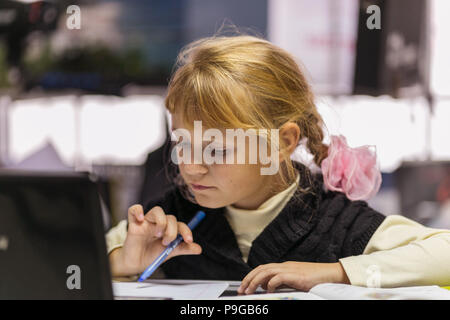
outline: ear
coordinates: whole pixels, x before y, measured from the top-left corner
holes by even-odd
[[[283,146],[280,150],[280,162],[284,161],[287,158],[292,154],[298,145],[300,137],[300,128],[296,123],[292,122],[288,122],[280,128],[279,134],[280,142],[283,142]]]

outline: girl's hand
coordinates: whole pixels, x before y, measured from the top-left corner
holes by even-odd
[[[164,250],[168,244],[176,238],[179,233],[184,239],[171,253],[167,259],[179,255],[200,254],[202,250],[200,246],[193,242],[192,232],[186,224],[178,221],[174,215],[166,215],[161,207],[153,207],[145,216],[142,205],[132,205],[128,211],[128,230],[126,239],[122,248],[117,249],[110,253],[111,270],[113,276],[126,276],[139,274],[145,270],[157,257]]]
[[[341,283],[350,283],[344,270],[339,262],[335,263],[319,263],[297,262],[287,261],[289,262],[267,264],[259,266],[251,271],[247,275],[242,281],[241,285],[238,290],[238,294],[253,294],[259,285],[268,292],[272,292],[281,286],[288,286],[303,291],[308,291],[317,284],[328,282]]]

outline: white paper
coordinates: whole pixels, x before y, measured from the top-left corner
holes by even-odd
[[[147,282],[113,282],[113,291],[115,297],[156,298],[168,298],[177,300],[216,299],[228,288],[228,282],[194,283],[188,284],[184,283],[180,284],[170,284],[156,283],[152,281]]]
[[[265,293],[261,294],[243,295],[238,296],[222,297],[218,299],[225,300],[323,300],[325,299],[314,294],[307,292],[281,292],[279,293],[273,293],[269,294]]]
[[[412,287],[390,288],[370,288],[340,284],[325,283],[315,286],[309,292],[319,296],[325,299],[344,300],[450,300],[450,291],[441,288],[437,286],[420,286]]]

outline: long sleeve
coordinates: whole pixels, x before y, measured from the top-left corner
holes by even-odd
[[[122,220],[114,227],[109,230],[106,235],[106,241],[107,253],[109,254],[115,249],[122,247],[125,241],[127,233],[127,220]]]
[[[418,223],[399,215],[393,215],[386,218],[373,235],[366,246],[362,255],[348,257],[339,259],[352,285],[365,286],[393,287],[404,286],[431,285],[450,285],[450,230],[435,229],[426,227]]]

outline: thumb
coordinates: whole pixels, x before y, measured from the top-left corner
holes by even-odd
[[[201,246],[199,244],[195,243],[189,243],[183,242],[178,245],[173,252],[173,254],[174,256],[179,255],[196,255],[201,254],[202,250]]]
[[[128,208],[128,222],[131,223],[140,223],[144,221],[144,213],[142,205],[136,204]]]

